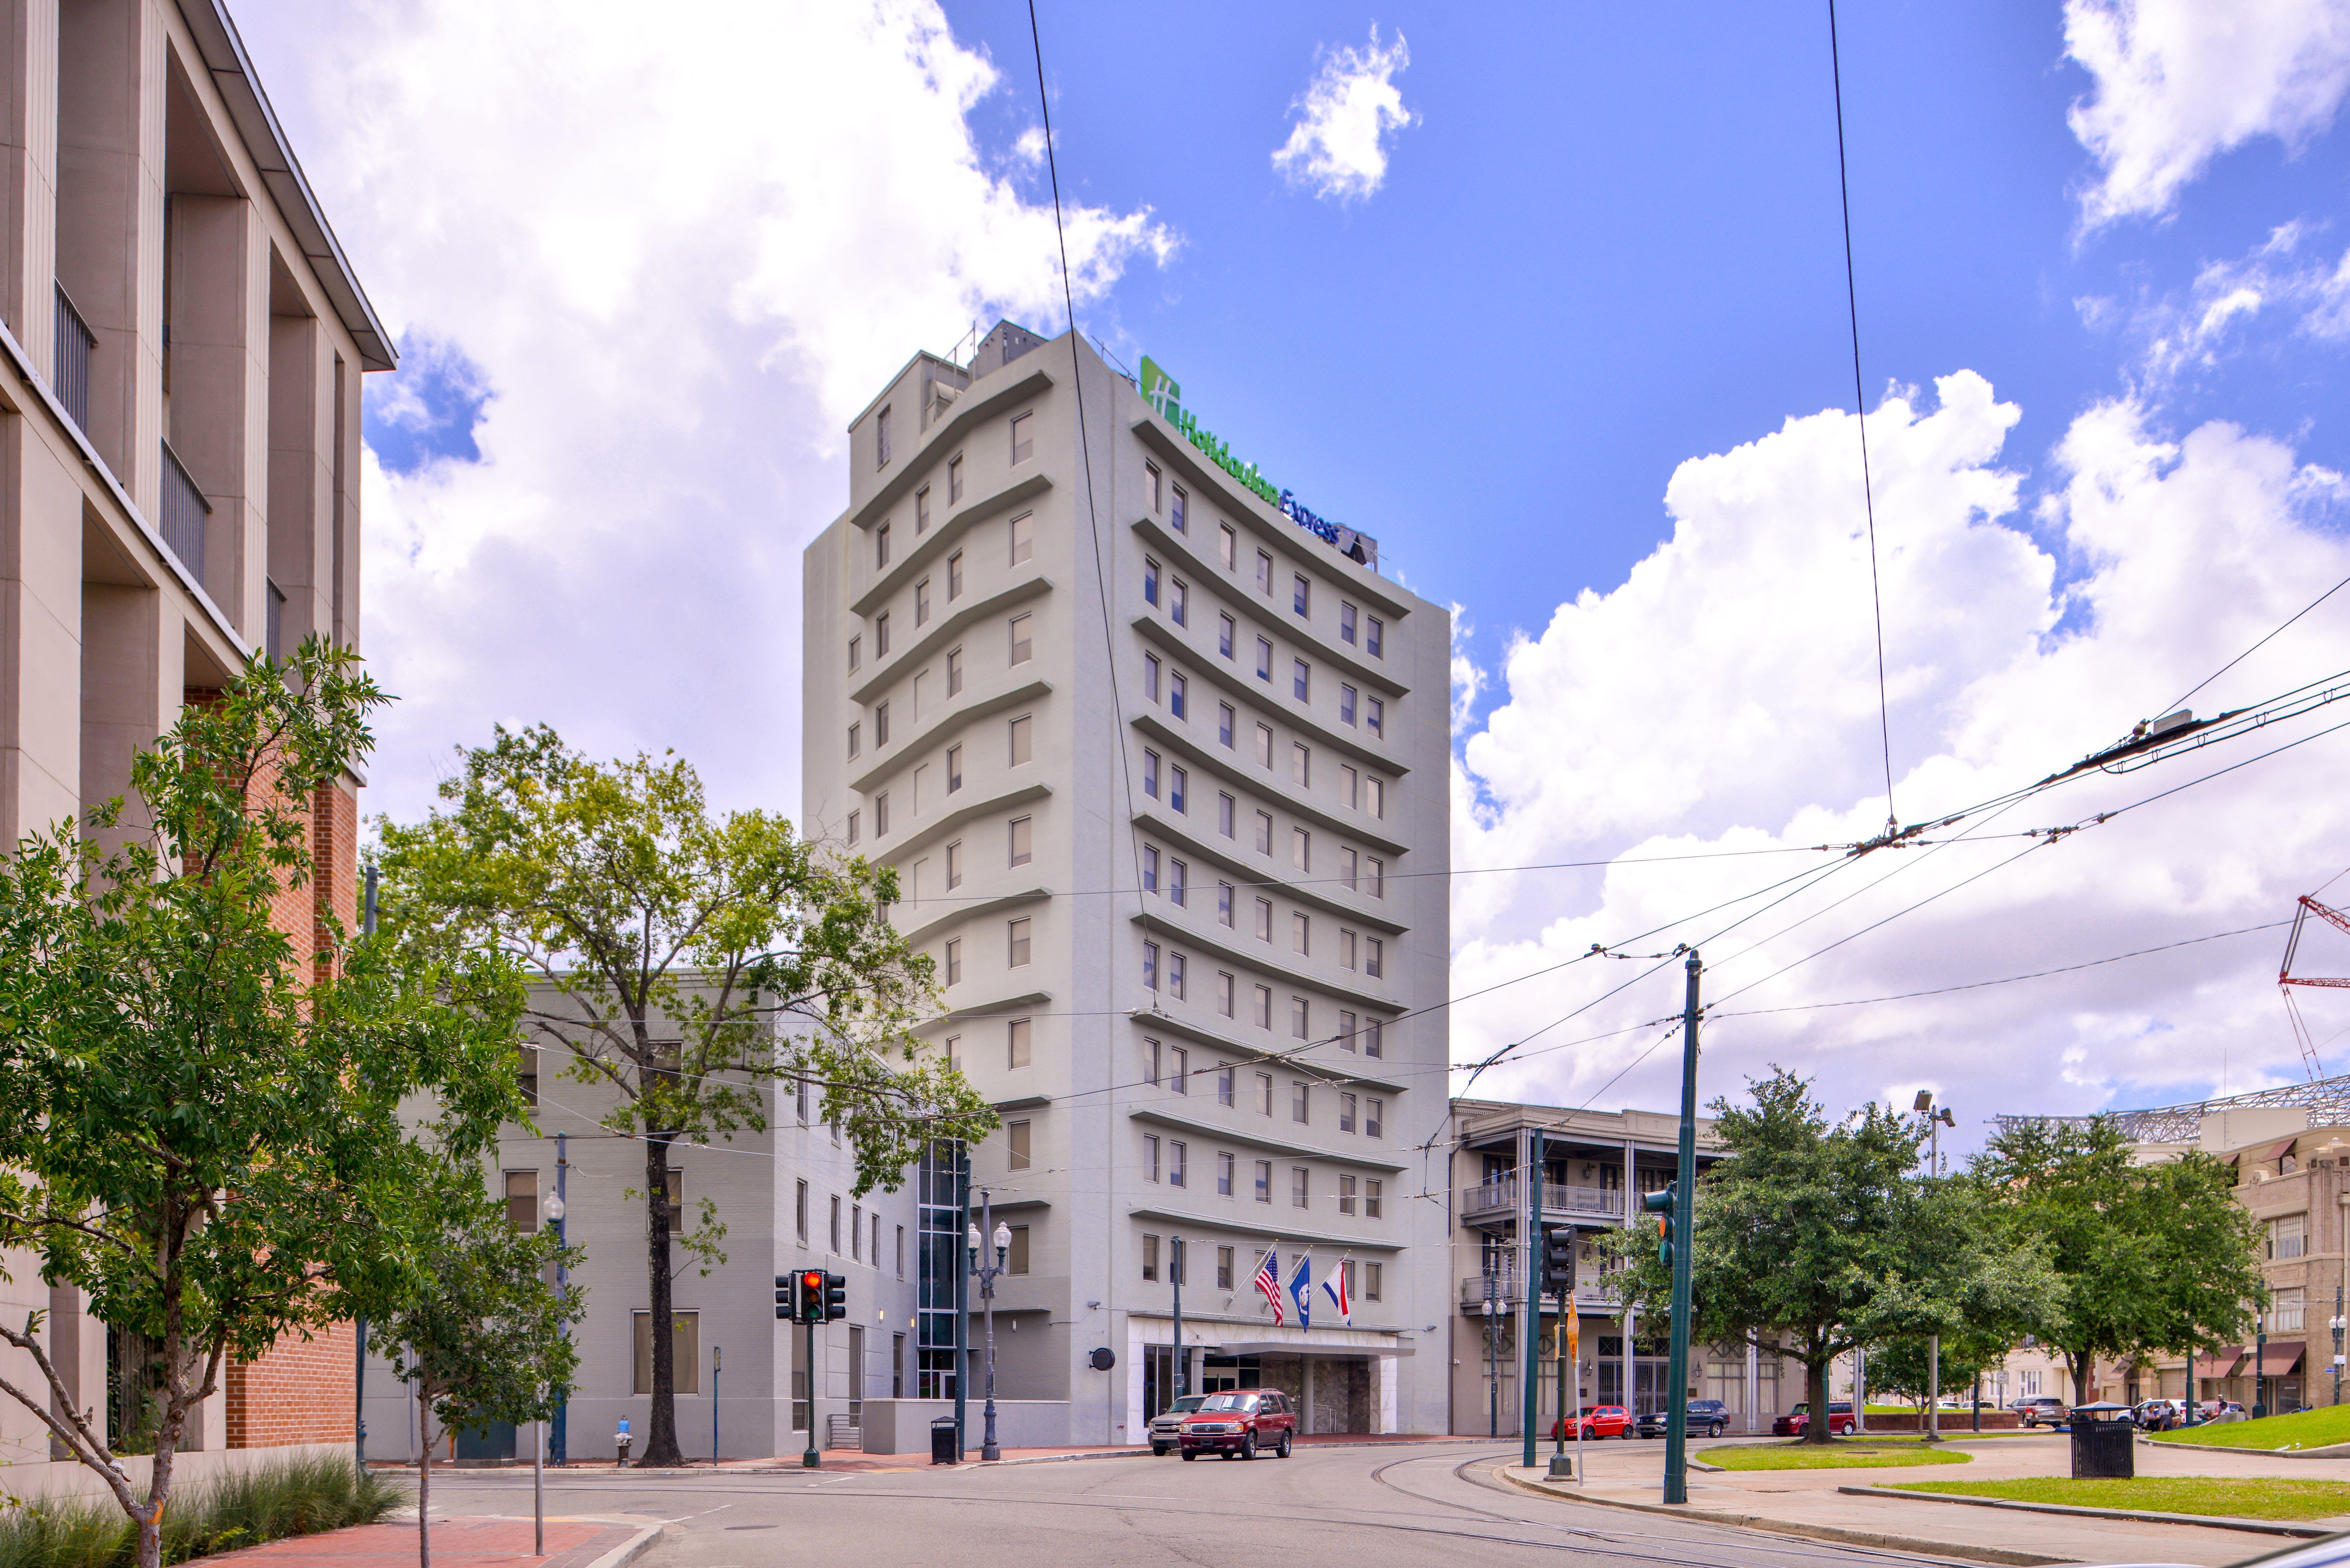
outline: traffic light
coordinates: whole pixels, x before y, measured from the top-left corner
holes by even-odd
[[[1678,1184],[1677,1179],[1659,1190],[1644,1195],[1641,1199],[1642,1210],[1658,1214],[1659,1254],[1660,1263],[1669,1269],[1673,1262],[1673,1247],[1671,1234],[1672,1217],[1676,1207]]]
[[[1572,1293],[1575,1272],[1575,1233],[1571,1230],[1555,1230],[1544,1233],[1541,1263],[1541,1283],[1543,1293],[1554,1295],[1564,1301]]]
[[[781,1321],[794,1321],[797,1315],[794,1287],[794,1275],[779,1275],[775,1277],[775,1317]]]
[[[840,1273],[822,1273],[821,1318],[811,1321],[832,1321],[841,1319],[847,1315],[845,1276]]]
[[[794,1304],[796,1320],[803,1324],[815,1324],[827,1321],[826,1307],[826,1288],[827,1280],[839,1277],[828,1275],[821,1270],[802,1271],[796,1277],[797,1284]]]

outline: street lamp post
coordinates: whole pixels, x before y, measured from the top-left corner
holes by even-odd
[[[1934,1091],[1922,1089],[1917,1093],[1913,1108],[1926,1115],[1929,1135],[1929,1179],[1939,1177],[1939,1130],[1944,1125],[1955,1127],[1953,1113],[1946,1106],[1936,1108]],[[1925,1443],[1939,1443],[1939,1332],[1929,1336],[1929,1391]],[[1980,1426],[1979,1407],[1975,1425]]]
[[[1170,1235],[1169,1272],[1173,1295],[1172,1320],[1173,1361],[1172,1371],[1172,1392],[1170,1407],[1186,1393],[1187,1357],[1183,1344],[1180,1292],[1182,1278],[1183,1244],[1180,1236]]]
[[[567,1295],[567,1269],[564,1262],[566,1237],[567,1158],[567,1134],[556,1134],[557,1149],[556,1194],[544,1205],[546,1217],[555,1229],[557,1252],[555,1284],[558,1300]],[[549,1463],[559,1469],[567,1465],[567,1388],[556,1403],[547,1444]]]
[[[995,1345],[993,1322],[993,1282],[1003,1272],[1011,1234],[1008,1224],[995,1223],[988,1237],[993,1242],[995,1262],[991,1266],[983,1263],[982,1231],[992,1219],[992,1194],[982,1189],[982,1220],[968,1229],[967,1244],[971,1274],[979,1281],[984,1307],[985,1371],[985,1402],[982,1459],[992,1462],[1001,1458],[997,1437],[995,1395]]]
[[[2337,1284],[2335,1314],[2328,1321],[2332,1337],[2333,1404],[2338,1407],[2341,1403],[2341,1385],[2345,1363],[2344,1342],[2345,1321],[2344,1314],[2344,1288]]]

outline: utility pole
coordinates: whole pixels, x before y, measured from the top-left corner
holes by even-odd
[[[1701,966],[1700,954],[1692,949],[1687,957],[1682,1075],[1673,1231],[1672,1284],[1663,1501],[1669,1504],[1687,1502],[1686,1463],[1687,1385],[1690,1334],[1692,1246],[1699,1017]]]
[[[1536,1255],[1540,1243],[1545,1153],[1544,1129],[1535,1127],[1531,1140],[1531,1166],[1525,1177],[1528,1194],[1523,1251],[1526,1265],[1525,1314],[1521,1331],[1523,1359],[1523,1399],[1522,1464],[1530,1470],[1537,1463],[1539,1387],[1538,1366],[1541,1272]]]
[[[367,1346],[367,1320],[363,1313],[356,1318],[354,1451],[356,1474],[363,1477],[366,1472],[366,1432],[364,1421],[364,1395]],[[370,862],[364,869],[363,937],[372,938],[377,927],[379,868]]]

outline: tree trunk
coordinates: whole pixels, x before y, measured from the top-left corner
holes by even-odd
[[[2088,1379],[2094,1370],[2094,1352],[2080,1355],[2067,1355],[2068,1369],[2074,1386],[2074,1403],[2075,1407],[2087,1404],[2089,1400]]]
[[[162,1568],[161,1533],[172,1476],[173,1461],[179,1433],[179,1423],[168,1423],[172,1427],[168,1446],[160,1440],[153,1457],[146,1510],[134,1514],[136,1536],[134,1557],[135,1568]]]
[[[429,1519],[430,1515],[430,1463],[432,1437],[430,1421],[431,1407],[421,1380],[417,1387],[420,1482],[418,1499],[420,1542],[420,1568],[430,1568]]]
[[[1806,1360],[1808,1414],[1801,1441],[1807,1444],[1828,1445],[1832,1440],[1832,1423],[1829,1417],[1829,1376],[1833,1360],[1832,1356],[1825,1359]]]
[[[668,1138],[647,1137],[645,1144],[648,1214],[650,1332],[651,1356],[651,1389],[647,1437],[639,1465],[654,1468],[681,1468],[683,1460],[676,1431],[674,1399],[675,1381],[671,1233],[667,1176]]]

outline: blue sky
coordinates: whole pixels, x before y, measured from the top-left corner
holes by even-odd
[[[1284,183],[1267,161],[1319,47],[1367,41],[1359,6],[1263,7],[1170,28],[1163,14],[1117,7],[1043,7],[1065,190],[1117,210],[1147,205],[1183,240],[1165,267],[1128,273],[1102,316],[1182,376],[1191,399],[1304,497],[1382,537],[1384,558],[1430,597],[1470,605],[1484,656],[1585,587],[1610,587],[1669,530],[1660,496],[1679,462],[1749,441],[1789,414],[1851,405],[1853,391],[1825,7],[1383,6],[1376,21],[1411,47],[1397,85],[1419,123],[1394,134],[1387,180],[1369,199],[1335,203]],[[2079,410],[2130,383],[2132,346],[2118,327],[2089,326],[2075,302],[2087,296],[2131,301],[2184,291],[2202,264],[2245,254],[2283,221],[2332,223],[2338,253],[2350,161],[2342,136],[2321,136],[2295,158],[2272,139],[2222,155],[2171,216],[2080,235],[2076,192],[2097,171],[2064,116],[2094,82],[2065,53],[2062,14],[2051,5],[1847,5],[1840,19],[1864,362],[1867,396],[1969,367],[2022,407],[2008,461],[2033,468]],[[2164,400],[2171,423],[2220,415],[2295,438],[2308,459],[2349,467],[2338,355],[2284,340],[2192,379]],[[976,123],[1004,145],[1036,119],[1024,5],[958,3],[947,16],[1008,73]]]
[[[1610,999],[1586,950],[1654,927],[1706,945],[1717,1086],[1780,1061],[1816,1075],[1831,1104],[1938,1089],[1976,1113],[2157,1104],[2303,1075],[2276,992],[2277,919],[2350,859],[2334,709],[2262,735],[2307,744],[2015,857],[2020,829],[2094,820],[2196,770],[2083,781],[1932,852],[1840,862],[1803,847],[1866,838],[1888,813],[1860,493],[1825,6],[1265,6],[1170,12],[1040,5],[1079,320],[1127,361],[1150,352],[1218,432],[1319,513],[1378,535],[1389,571],[1456,606],[1452,982],[1453,1059],[1531,1042],[1480,1091],[1609,1106],[1669,1102],[1672,1071],[1637,1028],[1674,1006],[1669,975]],[[998,313],[1048,329],[1063,314],[1024,2],[713,5],[655,29],[621,0],[347,7],[245,0],[237,18],[324,203],[408,359],[369,387],[367,651],[401,704],[383,728],[370,805],[413,817],[457,745],[540,720],[599,754],[677,747],[725,804],[798,808],[799,551],[843,504],[846,421],[915,348],[941,351]],[[2036,4],[1847,4],[1841,17],[1855,244],[1885,618],[1893,810],[1912,820],[2015,787],[2116,738],[2350,574],[2343,365],[2350,346],[2350,0],[2044,0]],[[2350,594],[2199,694],[2197,708],[2234,707],[2350,665]],[[1835,869],[1816,892],[1681,920],[1806,863]],[[2350,1009],[2313,1017],[2336,1072]]]

